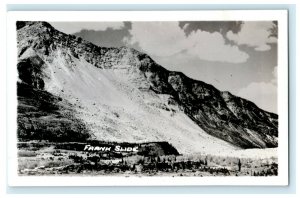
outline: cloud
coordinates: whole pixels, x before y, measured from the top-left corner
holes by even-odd
[[[237,33],[233,33],[232,31],[228,31],[226,35],[227,38],[235,43],[239,45],[246,45],[252,47],[257,51],[267,51],[271,49],[270,45],[268,44],[272,43],[276,43],[277,42],[277,38],[275,38],[272,34],[271,29],[274,28],[274,23],[270,21],[271,22],[244,22],[242,25],[241,30]]]
[[[132,28],[130,31],[132,37],[128,40],[131,44],[138,43],[141,48],[152,55],[159,56],[170,56],[174,54],[179,53],[187,47],[185,41],[186,37],[184,32],[179,27],[176,22],[134,22],[132,24]]]
[[[122,22],[50,22],[50,23],[54,28],[67,34],[72,34],[78,32],[79,32],[84,29],[89,30],[93,30],[97,31],[101,30],[105,30],[109,28],[114,29],[114,30],[121,29],[124,27],[124,23]]]
[[[178,22],[134,22],[130,31],[131,37],[123,39],[130,44],[137,43],[145,52],[151,55],[164,57],[171,56],[184,51],[188,55],[193,55],[203,60],[236,63],[246,62],[249,57],[247,53],[240,51],[236,45],[225,44],[225,39],[219,32],[210,33],[205,31],[197,30],[186,36],[184,29],[180,28]]]
[[[271,49],[271,46],[266,44],[264,45],[259,46],[253,49],[257,50],[255,51],[267,51]]]
[[[225,40],[221,34],[217,32],[211,33],[205,31],[197,30],[196,32],[192,32],[186,40],[187,40],[189,46],[192,46],[187,49],[188,53],[197,56],[201,59],[203,60],[224,62],[239,63],[245,62],[249,57],[249,56],[246,52],[240,51],[238,47],[234,45],[225,44]]]
[[[277,85],[278,73],[278,66],[276,66],[273,71],[272,73],[273,75],[273,79],[271,81],[272,83]]]
[[[238,94],[240,96],[254,102],[261,108],[268,111],[272,112],[277,113],[277,66],[276,66],[273,71],[273,79],[269,82],[255,82],[251,83],[246,87],[241,89]]]
[[[184,30],[186,30],[190,24],[191,23],[185,23],[182,28]]]

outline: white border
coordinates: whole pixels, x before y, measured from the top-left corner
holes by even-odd
[[[179,185],[183,186],[190,185],[243,185],[247,186],[260,185],[277,185],[279,186],[288,185],[288,80],[287,15],[287,11],[281,10],[272,11],[268,10],[252,11],[250,10],[244,11],[98,11],[90,12],[84,11],[78,12],[74,11],[62,12],[42,12],[38,11],[34,12],[9,12],[7,20],[7,77],[7,100],[10,102],[6,105],[8,109],[7,113],[8,159],[8,182],[9,186],[162,186]],[[144,177],[140,178],[136,177],[111,177],[107,176],[103,177],[75,176],[71,177],[65,176],[18,176],[17,172],[16,123],[16,110],[17,102],[16,98],[17,60],[16,34],[15,23],[17,20],[48,21],[175,21],[190,20],[205,21],[218,20],[222,21],[227,20],[263,21],[268,20],[277,20],[279,25],[278,52],[278,99],[279,129],[279,146],[278,150],[279,164],[279,175],[276,177],[174,177]]]

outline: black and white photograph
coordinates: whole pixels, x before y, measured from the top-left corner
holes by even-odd
[[[16,20],[14,24],[16,37],[16,65],[9,65],[17,69],[16,91],[17,99],[16,122],[17,172],[18,177],[50,176],[58,179],[65,176],[98,178],[105,177],[141,178],[218,177],[240,178],[238,177],[271,178],[278,177],[281,164],[279,160],[280,137],[288,135],[288,131],[280,130],[279,108],[285,105],[279,103],[279,67],[289,67],[278,62],[279,52],[280,23],[276,20],[244,20],[241,16],[241,20],[155,20],[151,21],[129,20],[109,21],[100,19],[96,21],[32,20]]]

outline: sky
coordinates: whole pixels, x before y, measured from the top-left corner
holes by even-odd
[[[52,26],[58,30],[68,34],[74,34],[99,46],[112,47],[119,47],[124,46],[131,47],[148,54],[158,63],[169,70],[182,72],[191,78],[211,84],[221,91],[229,91],[233,94],[252,101],[259,107],[266,110],[277,114],[277,23],[273,21],[184,21],[176,22],[172,22],[50,22]]]

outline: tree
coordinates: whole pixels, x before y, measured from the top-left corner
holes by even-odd
[[[208,165],[207,156],[205,158],[204,165],[207,166]]]
[[[157,162],[160,163],[161,161],[159,155],[157,158]]]
[[[238,171],[241,171],[241,160],[239,158],[238,165]]]

